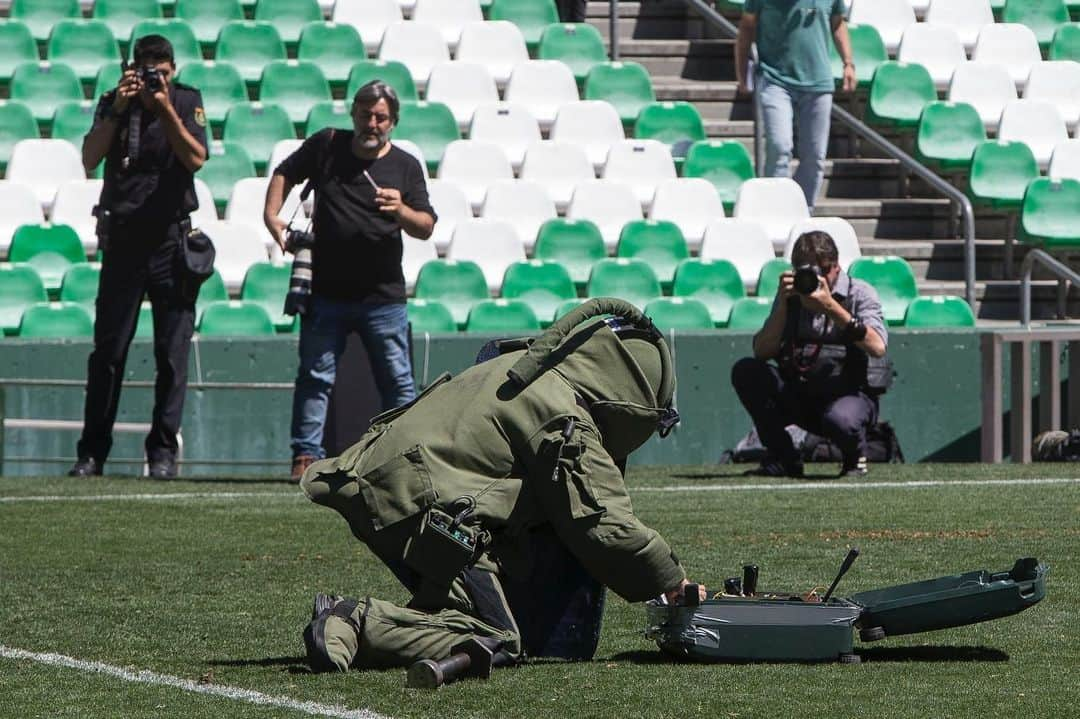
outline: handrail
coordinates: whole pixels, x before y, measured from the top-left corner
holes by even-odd
[[[1080,287],[1080,274],[1070,268],[1041,249],[1030,249],[1022,261],[1021,296],[1021,324],[1025,327],[1029,327],[1031,323],[1031,282],[1034,265],[1040,264],[1058,278],[1059,283],[1068,280]]]
[[[619,60],[620,53],[618,31],[618,0],[610,0],[609,25],[610,50],[609,54],[611,61],[615,62]]]

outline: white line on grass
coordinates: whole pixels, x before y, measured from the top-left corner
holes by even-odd
[[[298,491],[291,492],[206,492],[172,493],[110,494],[86,495],[35,495],[0,497],[0,503],[43,502],[101,501],[152,501],[169,500],[214,499],[279,498],[284,497],[300,499],[304,495]]]
[[[352,710],[339,706],[297,700],[287,697],[269,695],[246,689],[221,685],[203,684],[179,677],[145,670],[131,670],[99,662],[85,661],[54,653],[40,653],[0,646],[0,657],[15,660],[27,660],[43,664],[110,676],[126,681],[174,688],[189,692],[219,697],[250,704],[280,708],[312,715],[348,719],[389,719],[385,716],[368,710]]]
[[[770,484],[688,485],[661,487],[633,487],[631,493],[648,492],[701,492],[724,491],[792,491],[837,490],[891,488],[895,489],[962,486],[991,486],[1069,484],[1080,483],[1080,478],[1028,478],[1024,479],[982,480],[917,480],[901,482],[884,481],[880,482],[849,482],[809,481],[801,483]]]

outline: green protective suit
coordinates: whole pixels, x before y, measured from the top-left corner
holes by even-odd
[[[672,399],[674,387],[670,358],[659,334],[646,341],[597,321],[567,330],[583,317],[613,308],[604,300],[593,302],[544,335],[527,350],[509,352],[472,367],[452,379],[443,376],[410,405],[379,415],[359,442],[337,457],[315,462],[304,475],[301,486],[311,500],[339,511],[351,528],[415,595],[407,609],[369,599],[325,623],[347,637],[335,639],[334,667],[407,665],[419,658],[441,659],[459,641],[470,636],[499,638],[512,655],[520,654],[517,628],[501,588],[499,577],[528,578],[531,572],[527,536],[545,527],[571,552],[591,576],[630,602],[648,600],[678,585],[686,574],[664,538],[636,518],[618,462],[649,438]],[[467,508],[462,526],[481,540],[470,567],[448,580],[409,551],[433,507],[455,517]]]

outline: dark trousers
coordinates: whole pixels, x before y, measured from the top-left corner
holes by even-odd
[[[142,299],[147,293],[152,304],[156,371],[155,394],[151,429],[144,442],[149,461],[175,457],[187,382],[188,360],[195,315],[194,302],[183,299],[179,289],[179,256],[180,226],[176,223],[163,226],[121,225],[114,222],[103,258],[97,299],[93,352],[89,355],[83,432],[77,448],[79,457],[92,457],[104,464],[112,445],[112,430],[116,417],[128,351],[135,332]]]
[[[565,23],[579,23],[585,21],[587,0],[556,0],[556,4],[560,20]]]
[[[866,428],[878,419],[878,400],[860,391],[838,395],[816,396],[784,380],[778,368],[770,362],[750,357],[737,361],[732,370],[732,383],[740,400],[752,419],[762,444],[773,458],[786,462],[790,462],[800,459],[785,428],[788,424],[795,424],[808,431],[830,440],[838,446],[845,458],[865,456],[865,442]]]

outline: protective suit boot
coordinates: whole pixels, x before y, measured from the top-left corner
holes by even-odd
[[[360,626],[356,619],[358,601],[318,594],[315,599],[313,610],[313,618],[304,630],[303,635],[309,665],[314,672],[348,671],[359,650],[360,644]]]

